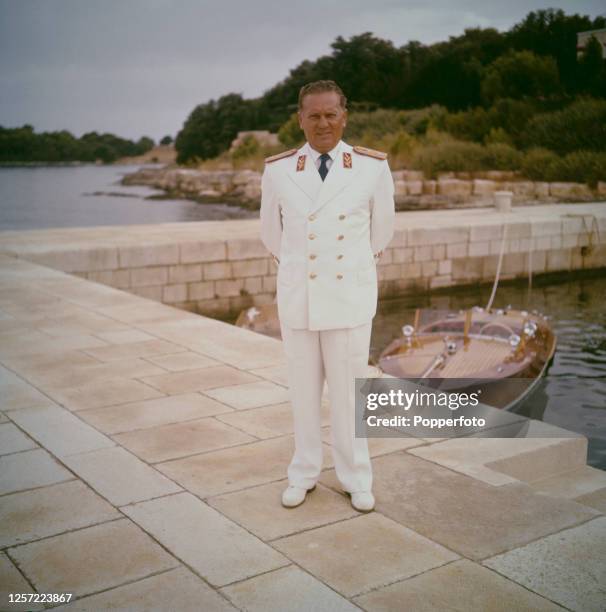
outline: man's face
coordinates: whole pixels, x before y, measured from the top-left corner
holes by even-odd
[[[312,148],[321,153],[325,153],[333,149],[341,138],[346,124],[347,112],[340,105],[340,96],[333,91],[322,92],[309,94],[304,97],[302,103],[302,109],[298,112],[299,124]]]

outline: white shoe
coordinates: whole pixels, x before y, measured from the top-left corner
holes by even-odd
[[[361,492],[348,493],[351,498],[351,503],[354,509],[361,512],[369,512],[373,510],[375,506],[375,499],[372,493],[364,491],[359,491]]]
[[[313,491],[315,488],[315,484],[312,488],[308,489],[289,485],[287,489],[283,492],[282,497],[282,504],[284,507],[291,508],[298,506],[304,502],[308,491]]]

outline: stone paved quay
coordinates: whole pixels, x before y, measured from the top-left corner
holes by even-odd
[[[165,244],[180,236],[218,239],[211,225],[166,224],[150,233],[154,226],[107,228],[37,232],[7,232],[0,236],[0,355],[0,610],[40,610],[41,604],[8,605],[8,593],[73,593],[72,602],[60,610],[252,610],[267,611],[406,610],[419,611],[604,610],[606,603],[606,473],[586,465],[587,439],[539,422],[532,424],[548,438],[506,439],[372,438],[369,443],[373,460],[376,511],[365,515],[354,511],[335,481],[328,428],[328,406],[324,405],[325,465],[319,484],[301,507],[288,510],[279,504],[294,443],[281,342],[53,268],[52,248],[90,247],[89,236],[143,259],[145,249],[136,239]],[[232,244],[253,235],[255,224],[233,222]],[[448,216],[440,211],[422,221],[448,227]],[[48,265],[27,260],[35,252],[48,254]],[[400,229],[420,217],[397,215]]]

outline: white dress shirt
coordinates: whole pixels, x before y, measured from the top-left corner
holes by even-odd
[[[336,146],[331,150],[327,152],[330,157],[330,159],[326,161],[326,166],[329,171],[333,162],[336,158],[338,154],[341,144],[342,140],[339,140]],[[312,148],[308,142],[308,147],[315,164],[318,171],[321,163],[320,157],[321,153]]]

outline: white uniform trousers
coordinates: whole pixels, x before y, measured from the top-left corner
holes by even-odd
[[[372,473],[367,439],[355,437],[355,378],[366,378],[372,322],[355,327],[313,331],[305,329],[293,329],[281,324],[282,339],[287,359],[291,403],[293,410],[295,438],[295,451],[287,470],[289,485],[310,489],[316,482],[322,469],[321,414],[321,398],[325,379],[327,384],[330,409],[331,442],[336,474],[344,490],[349,492],[370,491],[372,486]]]

